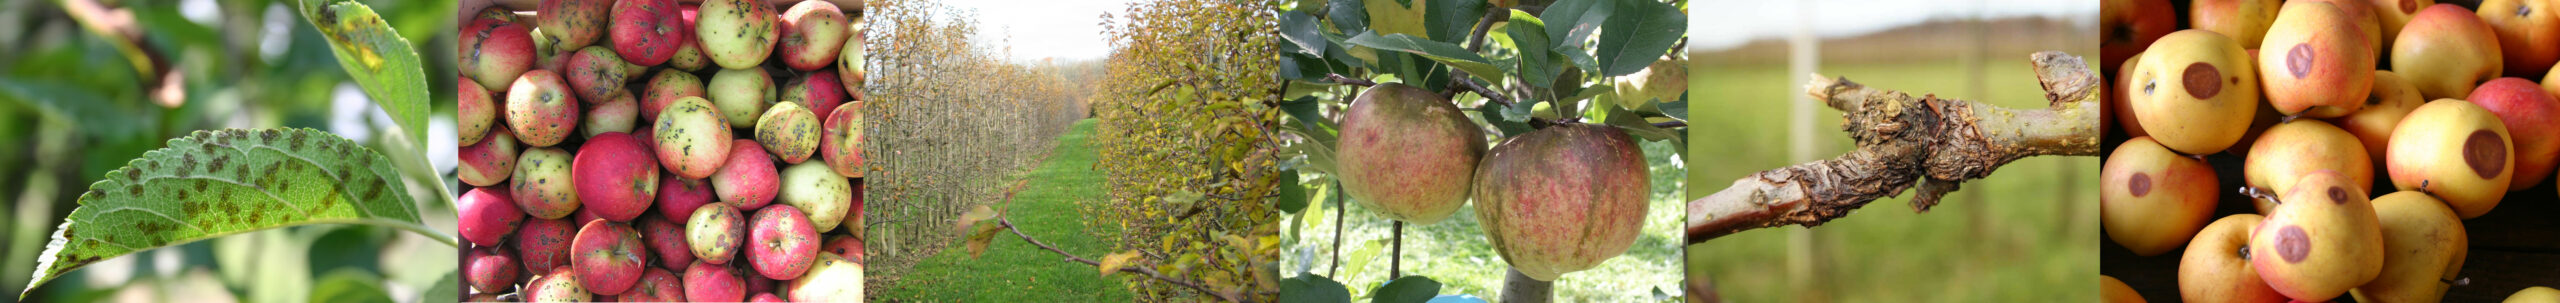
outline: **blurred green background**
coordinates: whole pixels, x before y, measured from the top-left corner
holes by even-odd
[[[0,289],[10,290],[0,302],[18,302],[47,239],[89,184],[167,140],[206,129],[299,127],[324,130],[352,139],[399,162],[427,158],[441,173],[453,166],[454,55],[454,1],[366,1],[422,53],[433,96],[429,148],[393,141],[399,128],[352,83],[320,34],[285,1],[174,0],[160,1],[72,0],[0,0],[0,79],[0,197],[7,207],[0,207]],[[31,292],[24,299],[31,302],[131,301],[136,302],[391,302],[452,301],[455,291],[431,289],[453,276],[458,250],[415,234],[374,226],[318,225],[268,230],[142,252],[93,264]],[[432,227],[448,233],[454,228],[450,200],[434,194],[434,180],[411,180],[409,186]]]
[[[1928,213],[1915,213],[1908,204],[1909,192],[1874,202],[1848,216],[1811,229],[1790,226],[1749,231],[1686,247],[1686,274],[1692,279],[1706,278],[1721,299],[1739,302],[2040,302],[2091,301],[2096,297],[2098,214],[2096,157],[2036,157],[2013,162],[1984,179],[1970,182]],[[2095,3],[2085,10],[2065,6],[2057,12],[2002,16],[2002,11],[1982,12],[1970,5],[1951,5],[1954,16],[1860,30],[1805,30],[1820,41],[1818,74],[1845,77],[1872,87],[1991,103],[2016,108],[2042,108],[2047,103],[2028,62],[2028,55],[2039,50],[2061,50],[2096,60]],[[1750,173],[1841,155],[1855,146],[1840,130],[1841,112],[1815,103],[1807,138],[1791,137],[1791,103],[1804,92],[1797,82],[1809,76],[1789,71],[1790,47],[1783,28],[1797,26],[1793,20],[1755,26],[1781,28],[1778,35],[1754,35],[1743,22],[1769,21],[1708,16],[1692,18],[1727,24],[1692,25],[1692,36],[1746,35],[1731,43],[1705,42],[1692,47],[1692,112],[1707,113],[1692,118],[1687,198],[1696,199],[1723,189]],[[1746,14],[1787,16],[1799,9],[1791,2],[1745,7]],[[1855,19],[1871,9],[1847,11],[1821,10],[1809,14],[1825,19]],[[1790,150],[1796,140],[1810,140],[1809,159],[1796,159]],[[1717,27],[1722,33],[1703,33],[1700,27]]]

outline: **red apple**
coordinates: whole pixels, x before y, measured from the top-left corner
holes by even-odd
[[[2460,98],[2468,95],[2477,83],[2500,76],[2503,67],[2500,42],[2494,31],[2477,16],[2459,6],[2438,3],[2414,15],[2397,39],[2390,52],[2392,69],[2413,83],[2426,99]]]
[[[2466,99],[2496,114],[2507,127],[2514,139],[2515,174],[2512,183],[2521,186],[2510,186],[2509,190],[2522,190],[2541,183],[2552,173],[2556,160],[2560,160],[2560,102],[2529,80],[2509,77],[2492,80],[2475,89]]]
[[[2199,0],[2190,5],[2189,22],[2192,28],[2212,31],[2225,35],[2245,46],[2259,45],[2276,18],[2282,3],[2278,0]]]
[[[2506,76],[2528,77],[2545,73],[2556,62],[2560,62],[2560,12],[2550,11],[2560,4],[2541,0],[2487,0],[2480,3],[2477,16],[2492,28],[2499,42]]]
[[[2361,32],[2335,30],[2356,26],[2352,15],[2332,4],[2315,2],[2298,2],[2285,5],[2286,9],[2277,17],[2275,27],[2269,30],[2257,57],[2264,95],[2280,113],[2323,118],[2342,116],[2360,109],[2370,92],[2376,56]]]

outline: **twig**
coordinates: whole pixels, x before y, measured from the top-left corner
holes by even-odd
[[[1333,194],[1333,200],[1336,211],[1334,238],[1334,243],[1332,251],[1332,264],[1326,276],[1331,277],[1338,277],[1341,262],[1340,251],[1343,239],[1342,234],[1342,230],[1344,226],[1344,218],[1346,211],[1344,208],[1344,201],[1339,194]],[[1333,188],[1342,188],[1338,179],[1334,184]]]
[[[1117,271],[1121,272],[1137,274],[1165,282],[1187,287],[1229,302],[1242,302],[1238,295],[1214,290],[1195,282],[1187,281],[1161,274],[1145,266],[1124,266]],[[1031,244],[1064,256],[1067,261],[1081,263],[1099,267],[1099,262],[1074,255],[1040,241],[1022,232],[1007,218],[1000,218],[998,223],[1009,231]]]
[[[1452,77],[1453,82],[1469,90],[1485,97],[1492,102],[1507,106],[1513,103],[1513,99],[1507,97],[1498,91],[1490,89],[1467,78],[1462,73],[1459,77]]]
[[[1337,83],[1354,85],[1366,87],[1378,85],[1374,82],[1362,79],[1349,77],[1339,74],[1328,74],[1326,79]]]
[[[1843,216],[1873,200],[1896,195],[1917,185],[1919,191],[1910,204],[1923,213],[1966,180],[1982,178],[2003,164],[2032,155],[2096,156],[2098,105],[2093,96],[2099,80],[2079,57],[2047,50],[2031,56],[2049,104],[2043,109],[2013,109],[1969,101],[1942,99],[1930,94],[1915,98],[1906,93],[1866,87],[1847,80],[1816,77],[1807,86],[1808,94],[1845,113],[1843,128],[1858,144],[1858,148],[1840,157],[1755,173],[1712,195],[1688,202],[1688,243],[1696,243],[1746,230],[1789,225],[1812,227]]]
[[[1660,128],[1678,128],[1685,127],[1688,125],[1683,121],[1670,121],[1668,122],[1652,123],[1652,126]]]
[[[1401,277],[1400,265],[1401,253],[1401,236],[1404,225],[1404,221],[1394,221],[1391,231],[1391,246],[1390,269],[1390,280]]]

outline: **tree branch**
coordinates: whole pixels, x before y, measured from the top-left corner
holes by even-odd
[[[1159,273],[1146,266],[1123,266],[1118,272],[1135,274],[1152,278],[1161,281],[1186,287],[1211,295],[1228,302],[1242,302],[1238,294],[1218,291],[1211,289],[1196,282],[1187,281]],[[998,218],[998,224],[1027,242],[1041,248],[1061,255],[1068,261],[1099,267],[1099,262],[1072,254],[1040,241],[1024,233],[1010,222],[1009,218]]]
[[[1693,244],[1746,230],[1789,225],[1812,227],[1843,216],[1875,199],[1894,196],[1917,185],[1919,193],[1910,202],[1915,211],[1925,212],[1967,180],[1983,178],[2002,165],[2028,156],[2096,156],[2099,108],[2093,93],[2099,90],[2099,80],[2079,57],[2047,50],[2031,56],[2049,104],[2043,109],[2012,109],[1970,101],[1942,99],[1930,94],[1915,98],[1903,92],[1866,87],[1843,78],[1825,78],[1817,74],[1807,85],[1806,93],[1845,113],[1842,129],[1857,142],[1857,149],[1837,158],[1801,164],[1755,173],[1734,182],[1732,186],[1709,196],[1689,202],[1688,242]]]

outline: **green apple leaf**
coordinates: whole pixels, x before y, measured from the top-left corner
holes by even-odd
[[[383,108],[407,136],[413,146],[424,147],[430,89],[419,56],[410,43],[365,4],[346,0],[304,0],[299,3],[300,12],[327,40],[339,63],[377,105]]]
[[[345,138],[311,129],[228,129],[196,132],[188,136],[168,141],[168,146],[148,152],[90,186],[38,258],[40,263],[28,290],[94,262],[146,250],[253,231],[310,224],[364,224],[391,227],[424,234],[449,244],[458,243],[452,236],[428,229],[422,222],[417,205],[388,158]]]
[[[1650,0],[1618,0],[1622,9],[1608,18],[1602,27],[1597,47],[1596,62],[1605,76],[1622,76],[1640,71],[1663,56],[1680,37],[1687,33],[1687,17],[1669,4]]]
[[[1502,82],[1506,74],[1503,69],[1481,55],[1471,52],[1456,44],[1434,41],[1403,34],[1387,34],[1382,36],[1374,33],[1366,33],[1349,39],[1347,43],[1384,50],[1409,53],[1465,71],[1474,76],[1496,83]],[[1414,83],[1411,78],[1406,83]]]

